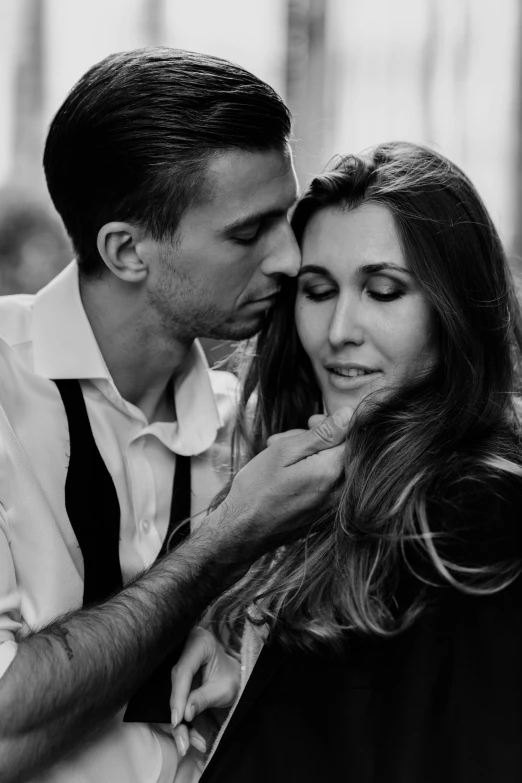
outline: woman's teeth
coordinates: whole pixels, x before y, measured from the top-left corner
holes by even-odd
[[[374,371],[360,369],[356,368],[351,368],[346,370],[344,369],[333,369],[333,373],[346,377],[357,377],[370,374]]]

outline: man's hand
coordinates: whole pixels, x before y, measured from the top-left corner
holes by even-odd
[[[353,413],[352,408],[341,408],[331,417],[314,417],[314,426],[309,430],[298,430],[274,436],[265,450],[248,463],[235,477],[229,495],[221,506],[209,516],[198,532],[203,536],[211,536],[215,546],[227,546],[236,562],[243,557],[247,567],[262,554],[303,533],[312,519],[311,513],[321,507],[342,472],[344,445]]]
[[[299,429],[294,429],[272,435],[267,440],[267,447],[280,440],[290,436],[307,432],[306,429],[301,428]],[[328,414],[313,414],[308,420],[308,429],[315,427],[327,418],[328,418]]]
[[[227,708],[232,705],[239,691],[240,683],[240,667],[238,661],[227,654],[222,646],[208,630],[197,626],[190,634],[178,662],[172,671],[171,720],[173,733],[179,752],[183,756],[191,743],[204,754],[208,749],[214,737],[208,735],[208,725],[197,724],[190,728],[182,721],[190,723],[201,713],[211,708]],[[211,734],[215,734],[218,727],[215,714],[209,725],[216,728]]]
[[[244,574],[251,564],[263,554],[304,531],[311,512],[317,509],[341,474],[343,449],[352,410],[342,409],[308,431],[295,433],[272,443],[237,475],[228,497],[186,541],[121,590],[117,595],[98,606],[80,609],[25,637],[19,644],[17,654],[0,681],[0,781],[20,783],[47,769],[92,736],[108,718],[118,711],[166,654],[183,640],[210,603]]]

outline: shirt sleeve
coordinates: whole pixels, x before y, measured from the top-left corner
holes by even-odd
[[[9,525],[4,509],[0,504],[0,677],[2,677],[15,655],[17,650],[16,635],[21,628],[20,599],[17,586],[15,569],[11,553]]]

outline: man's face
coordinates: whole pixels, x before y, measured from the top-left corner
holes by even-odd
[[[300,253],[288,221],[288,212],[296,200],[297,185],[290,152],[273,151],[253,152],[229,150],[211,160],[207,169],[207,182],[210,186],[210,197],[201,204],[189,208],[183,216],[174,242],[157,242],[149,239],[142,243],[142,249],[152,255],[148,283],[149,304],[154,310],[164,335],[188,341],[196,337],[239,340],[248,338],[258,331],[271,308],[282,275],[296,276],[300,265]]]

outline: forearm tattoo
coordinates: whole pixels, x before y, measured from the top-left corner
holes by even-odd
[[[60,643],[61,643],[65,650],[69,661],[73,659],[74,655],[73,651],[68,641],[69,631],[65,627],[58,624],[53,624],[46,632],[55,636]]]

